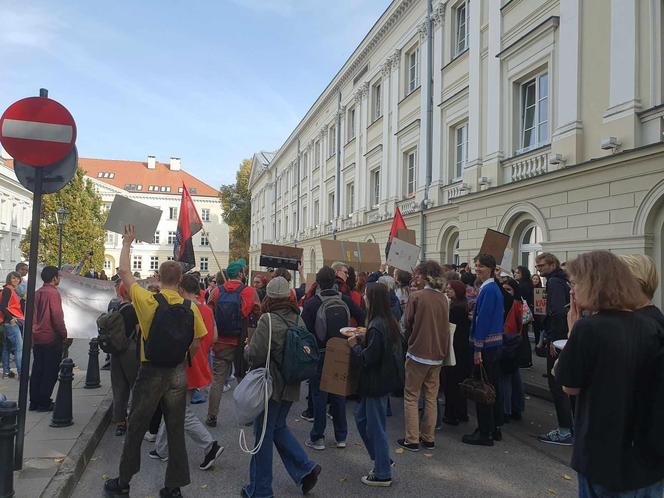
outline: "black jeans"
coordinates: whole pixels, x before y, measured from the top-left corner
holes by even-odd
[[[480,433],[484,438],[490,438],[494,431],[503,425],[503,406],[502,393],[500,389],[500,381],[501,371],[500,366],[501,348],[493,348],[491,349],[485,349],[482,354],[483,364],[487,374],[489,383],[494,387],[496,394],[496,402],[492,405],[488,405],[476,404],[477,417]],[[475,368],[476,375],[479,375],[479,368]]]
[[[572,410],[569,396],[563,392],[562,387],[551,373],[556,358],[552,358],[550,354],[547,354],[547,375],[549,388],[553,398],[559,427],[566,428],[571,430],[573,426],[572,417]]]
[[[132,477],[140,470],[142,442],[156,408],[160,404],[164,416],[169,444],[169,458],[165,478],[165,486],[169,488],[183,487],[190,483],[188,460],[184,436],[184,425],[187,384],[184,363],[174,368],[163,368],[144,363],[140,367],[133,389],[132,402],[129,415],[127,431],[119,468],[119,478],[122,483],[129,483]]]
[[[60,341],[49,345],[33,345],[33,351],[34,361],[30,378],[30,406],[36,408],[47,408],[51,402],[51,397],[53,390],[58,378],[59,368],[62,359],[63,347]]]

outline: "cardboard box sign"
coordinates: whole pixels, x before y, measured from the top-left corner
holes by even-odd
[[[412,273],[418,262],[421,251],[420,247],[397,238],[394,238],[391,243],[389,253],[387,257],[387,264],[400,270]]]
[[[478,254],[489,254],[494,256],[497,264],[500,264],[503,260],[504,253],[509,243],[509,235],[487,228],[480,250]]]
[[[283,246],[268,244],[261,244],[261,253],[259,262],[260,266],[271,268],[283,267],[292,270],[297,270],[298,266],[298,262],[301,262],[303,258],[303,248],[299,248],[287,246]]]
[[[545,316],[547,313],[547,297],[545,288],[534,288],[534,309],[533,311],[534,315]]]
[[[368,273],[378,271],[382,261],[381,260],[379,244],[373,243],[368,243],[324,239],[320,240],[323,258],[323,264],[328,266],[338,261],[343,262],[354,268],[356,272],[364,271]]]
[[[416,242],[416,235],[414,230],[406,229],[398,229],[397,232],[397,238],[401,240],[409,243],[413,245],[417,245]]]
[[[110,209],[104,228],[115,233],[124,234],[125,225],[133,224],[135,228],[136,239],[140,241],[150,242],[153,240],[162,212],[158,209],[120,195],[116,195]]]
[[[332,338],[327,342],[325,356],[320,385],[320,390],[330,393],[345,396],[356,394],[358,386],[359,374],[359,368],[351,368],[351,349],[346,339],[340,338]]]

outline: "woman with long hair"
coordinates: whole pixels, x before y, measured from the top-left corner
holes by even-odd
[[[266,296],[262,304],[263,313],[256,329],[244,351],[244,356],[253,369],[265,366],[269,348],[270,350],[270,370],[273,386],[272,396],[269,401],[265,435],[259,451],[251,457],[249,483],[242,490],[242,496],[253,497],[273,496],[272,483],[273,444],[276,448],[289,474],[304,494],[309,493],[316,483],[322,467],[309,459],[308,455],[287,426],[287,417],[293,403],[299,400],[300,383],[286,384],[281,371],[288,328],[293,325],[302,323],[297,306],[291,299],[291,290],[288,282],[284,277],[278,276],[271,279],[266,288]],[[257,443],[261,437],[264,416],[262,412],[253,423]]]
[[[10,351],[14,356],[18,376],[20,377],[23,345],[21,330],[18,324],[23,322],[24,316],[20,303],[20,299],[16,291],[16,287],[21,283],[21,275],[15,271],[9,273],[6,278],[6,283],[2,291],[0,298],[0,314],[5,331],[2,349],[2,358],[3,376],[15,377],[13,373],[10,369]]]
[[[519,368],[519,352],[521,343],[524,339],[522,335],[522,327],[523,307],[521,297],[520,286],[515,279],[508,277],[502,285],[503,289],[513,298],[504,323],[503,342],[503,348],[500,363],[501,368],[500,387],[502,393],[504,421],[508,422],[510,418],[514,420],[521,420],[525,405],[522,381]]]
[[[354,356],[361,360],[362,371],[359,377],[358,391],[360,398],[355,414],[357,427],[374,466],[373,470],[360,480],[366,485],[382,487],[391,486],[391,463],[386,428],[387,405],[389,393],[402,387],[401,339],[399,326],[390,309],[389,291],[384,284],[367,284],[365,296],[368,311],[366,336],[354,335],[348,338]]]
[[[570,309],[567,318],[570,332],[568,340],[560,355],[553,373],[567,395],[577,396],[574,425],[574,440],[571,466],[578,472],[579,497],[635,496],[660,497],[664,492],[664,458],[656,453],[661,441],[651,440],[651,430],[662,425],[662,419],[652,419],[656,390],[653,385],[659,374],[658,363],[662,353],[662,339],[654,322],[641,314],[633,312],[641,307],[645,299],[641,287],[626,264],[616,255],[608,251],[595,251],[582,254],[566,265],[571,287]]]
[[[443,367],[442,379],[445,404],[443,422],[450,425],[457,425],[461,422],[469,421],[466,398],[462,394],[459,388],[459,384],[472,374],[471,349],[469,340],[470,322],[468,315],[469,309],[466,294],[466,286],[460,281],[449,281],[446,288],[446,294],[450,300],[449,321],[456,325],[453,341],[453,347],[457,365]]]

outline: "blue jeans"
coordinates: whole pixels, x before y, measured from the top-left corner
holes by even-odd
[[[500,387],[503,393],[503,406],[504,414],[509,415],[520,415],[524,411],[525,405],[523,384],[519,368],[515,372],[508,374],[502,374],[500,379],[501,385]]]
[[[22,349],[23,345],[21,333],[18,324],[12,324],[8,322],[4,324],[4,326],[6,333],[6,339],[3,344],[2,359],[3,372],[6,374],[10,372],[10,350],[14,353],[16,367],[19,376],[21,372]]]
[[[356,408],[355,415],[357,427],[360,434],[371,459],[374,463],[374,475],[379,479],[391,479],[390,460],[389,447],[386,430],[386,414],[387,410],[388,396],[381,397],[366,397],[361,399]]]
[[[600,485],[592,484],[583,474],[578,474],[579,494],[579,498],[662,498],[664,495],[664,479],[658,482],[646,487],[634,490],[618,492],[613,492]]]
[[[316,376],[310,379],[309,383],[310,389],[310,394],[313,399],[313,412],[314,420],[312,429],[310,433],[310,440],[315,441],[324,438],[326,425],[326,409],[329,401],[334,428],[335,438],[337,442],[346,441],[348,431],[346,413],[346,401],[345,397],[325,392],[320,390],[320,384],[324,358],[324,354],[322,354],[320,359],[318,371]]]
[[[269,498],[273,496],[272,486],[273,472],[273,443],[276,448],[288,473],[296,484],[300,486],[304,477],[312,472],[316,464],[308,458],[308,455],[287,426],[286,421],[292,402],[277,402],[270,399],[268,409],[267,426],[263,443],[258,453],[251,457],[250,468],[250,482],[244,489],[247,495],[252,498]],[[263,413],[260,414],[254,423],[254,430],[257,443],[262,433]]]

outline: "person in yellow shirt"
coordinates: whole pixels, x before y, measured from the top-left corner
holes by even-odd
[[[193,331],[181,331],[193,337],[187,353],[178,366],[164,366],[153,364],[146,358],[145,347],[149,339],[153,321],[161,299],[169,306],[184,304],[184,299],[177,291],[182,275],[181,265],[174,261],[163,262],[159,269],[160,293],[155,294],[139,286],[130,270],[130,259],[131,245],[135,238],[134,225],[127,225],[125,229],[118,273],[129,293],[137,315],[142,335],[139,341],[141,364],[133,389],[132,404],[129,415],[127,431],[119,467],[119,477],[107,480],[103,489],[112,496],[129,496],[130,480],[140,469],[141,445],[153,414],[158,405],[162,406],[169,440],[169,457],[165,477],[165,487],[160,490],[160,498],[181,498],[180,488],[190,483],[188,460],[185,444],[184,429],[187,384],[185,371],[186,357],[194,357],[199,348],[200,338],[208,333],[196,303],[191,303],[191,315],[183,319],[182,323],[193,327]]]

